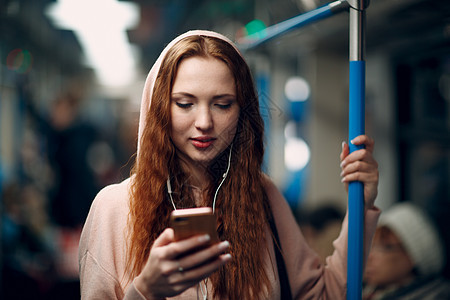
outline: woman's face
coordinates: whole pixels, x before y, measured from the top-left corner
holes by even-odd
[[[407,253],[401,244],[401,242],[395,234],[391,230],[387,231],[385,235],[381,236],[379,233],[379,229],[377,229],[367,263],[364,277],[364,281],[371,285],[382,287],[392,285],[400,285],[408,282],[414,277],[413,272],[413,264]]]
[[[240,110],[236,97],[236,87],[234,77],[227,65],[219,59],[194,56],[181,60],[174,82],[171,95],[171,138],[182,160],[194,167],[200,164],[207,166],[215,157],[229,146],[235,136]]]

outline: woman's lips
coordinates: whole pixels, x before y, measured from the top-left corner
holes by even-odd
[[[191,141],[194,146],[198,148],[203,148],[201,149],[207,148],[213,144],[215,140],[214,138],[207,137],[203,138],[203,137],[201,138],[192,138]]]

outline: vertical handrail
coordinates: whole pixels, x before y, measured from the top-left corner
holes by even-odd
[[[349,28],[350,32],[349,67],[349,141],[365,133],[365,65],[364,56],[365,36],[364,32],[365,20],[365,9],[368,5],[368,1],[349,0],[350,8],[350,23]],[[356,181],[349,183],[348,192],[348,246],[347,269],[347,300],[358,300],[362,298],[363,253],[364,229],[364,188],[362,182]],[[363,146],[357,146],[349,142],[350,152],[363,148]]]

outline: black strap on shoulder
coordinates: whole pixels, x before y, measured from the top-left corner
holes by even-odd
[[[270,227],[273,234],[274,243],[274,247],[276,258],[281,292],[281,299],[285,300],[286,299],[292,299],[292,294],[287,273],[285,262],[282,253],[281,245],[278,234],[277,229],[273,218],[272,216],[269,220]]]

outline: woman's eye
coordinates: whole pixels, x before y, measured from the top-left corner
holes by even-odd
[[[217,107],[221,109],[229,109],[231,107],[232,103],[227,103],[229,104],[216,104]]]
[[[192,103],[184,103],[176,102],[176,105],[181,108],[186,109],[192,106]]]

